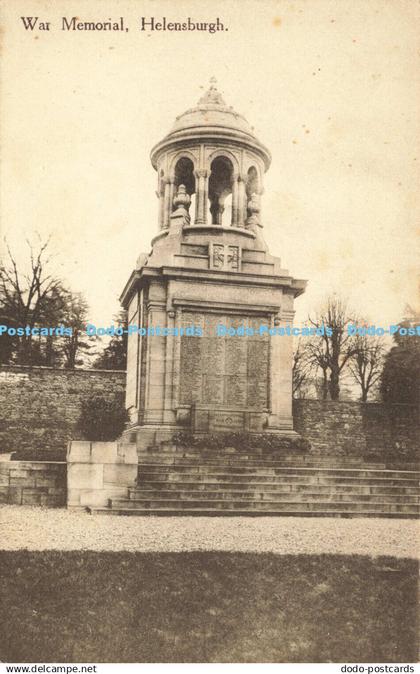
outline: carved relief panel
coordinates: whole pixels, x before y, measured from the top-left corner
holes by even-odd
[[[240,271],[241,259],[241,250],[240,246],[231,245],[216,243],[212,243],[210,246],[210,268],[213,269],[231,271]]]

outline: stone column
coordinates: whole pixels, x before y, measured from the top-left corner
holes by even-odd
[[[165,186],[162,180],[160,182],[158,190],[156,194],[159,200],[158,211],[158,218],[159,228],[161,231],[164,227],[164,202]]]
[[[181,359],[181,342],[180,329],[182,326],[182,310],[178,308],[175,312],[174,321],[174,327],[178,328],[178,335],[173,338],[174,342],[173,359],[173,375],[172,379],[173,393],[173,408],[175,409],[179,404]]]
[[[207,220],[207,193],[208,189],[207,182],[208,172],[205,170],[197,170],[195,173],[197,183],[196,198],[196,205],[195,224],[206,224]]]
[[[293,430],[292,404],[292,382],[293,348],[293,340],[292,336],[271,335],[270,338],[270,357],[269,361],[270,365],[269,382],[269,400],[270,412],[268,420],[268,430]],[[294,312],[289,310],[283,310],[280,315],[272,319],[272,328],[292,326]]]
[[[143,421],[146,425],[162,423],[165,397],[166,345],[167,338],[165,336],[153,334],[155,335],[148,337],[147,344],[146,367],[145,404]],[[147,324],[149,328],[166,327],[166,308],[165,303],[152,297],[149,301],[147,306],[148,318]]]
[[[176,336],[168,336],[166,339],[165,374],[164,381],[164,422],[170,424],[176,424],[176,416],[174,406],[174,366],[176,351]],[[167,312],[167,327],[172,330],[175,326],[175,311],[171,310]]]
[[[245,227],[245,223],[247,215],[246,192],[245,187],[247,178],[246,174],[240,174],[238,177],[238,219],[237,226],[242,228]]]
[[[139,337],[137,359],[138,357],[136,372],[136,393],[138,416],[138,420],[140,423],[144,407],[144,393],[142,390],[142,383],[141,379],[142,375],[143,359],[143,354],[147,340],[146,336],[140,335]],[[139,295],[138,324],[141,328],[145,326],[144,308],[144,291],[142,288]]]
[[[164,182],[164,190],[162,218],[162,229],[169,229],[170,202],[170,183],[167,178]]]
[[[234,228],[238,226],[239,214],[239,199],[238,178],[238,174],[234,174],[232,178],[232,219],[231,224]]]
[[[174,195],[174,178],[168,178],[165,183],[164,197],[163,210],[163,229],[168,229],[169,227]]]

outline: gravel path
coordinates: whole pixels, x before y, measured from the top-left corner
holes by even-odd
[[[51,549],[66,550],[151,551],[173,552],[193,550],[206,550],[256,552],[273,552],[279,554],[320,553],[379,555],[415,558],[420,557],[420,523],[414,520],[361,518],[357,519],[323,518],[190,517],[104,517],[58,509],[6,505],[0,507],[0,549],[9,550],[23,549],[38,550]]]

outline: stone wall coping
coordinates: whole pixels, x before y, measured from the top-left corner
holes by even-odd
[[[70,441],[68,445],[67,456],[67,463],[71,465],[77,463],[97,465],[116,464],[138,464],[137,448],[135,443],[131,443],[119,441]]]
[[[302,404],[310,404],[314,403],[318,405],[334,405],[341,406],[345,405],[362,406],[379,406],[385,409],[389,407],[400,407],[411,408],[415,409],[417,407],[415,404],[407,403],[393,403],[389,405],[383,402],[379,401],[344,400],[322,400],[314,398],[293,398],[293,403]]]
[[[12,464],[15,465],[17,464],[23,466],[21,465],[31,466],[32,464],[41,465],[67,465],[67,461],[44,461],[12,460],[5,461],[1,461],[0,466],[8,466]]]
[[[5,364],[0,364],[0,371],[4,369],[20,369],[40,371],[44,370],[60,372],[64,372],[67,374],[82,372],[95,373],[117,373],[126,374],[126,370],[97,369],[89,368],[77,368],[71,369],[55,367],[51,366],[31,365]]]

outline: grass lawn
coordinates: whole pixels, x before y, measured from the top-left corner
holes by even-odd
[[[206,552],[179,553],[77,552],[4,552],[0,553],[1,580],[0,585],[0,660],[4,662],[357,662],[415,662],[418,565],[414,560],[324,555],[320,556]]]

